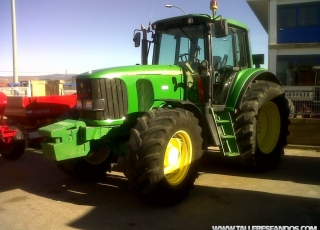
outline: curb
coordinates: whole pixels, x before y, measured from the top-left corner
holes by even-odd
[[[296,149],[307,150],[311,150],[320,151],[320,146],[316,146],[302,145],[297,145],[289,144],[284,148],[289,149]]]

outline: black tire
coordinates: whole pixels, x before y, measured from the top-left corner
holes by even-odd
[[[281,155],[284,155],[284,148],[287,143],[288,127],[290,122],[289,119],[289,112],[288,101],[285,97],[285,95],[280,86],[272,82],[266,81],[254,81],[248,88],[244,95],[240,108],[237,109],[234,123],[236,136],[241,156],[235,158],[241,166],[253,166],[254,169],[265,171],[275,168],[280,161]]]
[[[293,103],[290,99],[286,98],[288,102],[289,114],[289,118],[294,118],[295,116],[295,107]]]
[[[131,136],[128,143],[128,152],[126,158],[125,176],[127,176],[130,188],[144,200],[157,205],[172,205],[179,202],[188,196],[189,191],[193,186],[195,180],[198,176],[199,161],[202,155],[202,144],[201,129],[198,124],[198,121],[191,112],[183,109],[167,109],[158,108],[145,113],[138,121],[134,129],[131,129]],[[176,158],[170,158],[169,155]]]
[[[3,158],[7,160],[11,160],[12,161],[17,159],[22,156],[25,150],[25,141],[24,136],[21,130],[16,127],[12,127],[10,126],[8,127],[12,130],[17,130],[17,131],[12,141],[8,144],[6,144],[2,142],[0,144],[0,153]]]

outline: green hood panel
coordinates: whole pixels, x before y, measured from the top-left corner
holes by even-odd
[[[91,71],[81,74],[77,76],[77,82],[83,79],[92,81],[104,79],[120,79],[125,86],[127,103],[128,105],[127,114],[149,111],[153,106],[160,106],[158,101],[162,101],[166,99],[173,100],[181,100],[185,97],[183,72],[180,66],[174,65],[137,65],[135,66],[128,66],[109,68]],[[90,125],[117,125],[123,122],[120,117],[117,122],[115,121],[91,120],[83,120]]]
[[[108,68],[90,71],[81,74],[76,77],[79,78],[119,78],[123,77],[128,76],[134,77],[151,75],[163,76],[174,75],[172,76],[180,75],[182,74],[182,70],[179,66],[173,65],[138,65],[134,66],[125,66]]]

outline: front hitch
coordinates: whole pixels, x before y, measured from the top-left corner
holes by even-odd
[[[38,133],[44,137],[45,139],[41,144],[42,151],[45,156],[54,160],[59,161],[78,157],[85,156],[89,153],[90,149],[90,141],[80,138],[80,129],[85,129],[86,125],[83,121],[73,120],[68,119],[38,129]]]

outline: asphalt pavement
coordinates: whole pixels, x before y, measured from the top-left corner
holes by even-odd
[[[171,207],[158,207],[149,205],[142,202],[128,190],[126,178],[120,173],[110,173],[102,183],[86,183],[73,180],[57,168],[54,162],[44,157],[39,149],[33,149],[29,148],[21,158],[14,162],[6,161],[0,157],[0,230],[7,230],[46,229],[50,230],[79,229],[93,230],[98,229],[195,229],[212,229],[211,226],[224,225],[270,225],[274,226],[305,225],[320,226],[320,149],[301,149],[292,147],[285,149],[285,154],[278,168],[269,172],[260,173],[237,170],[227,163],[216,150],[204,154],[200,175],[188,198],[181,203]]]

